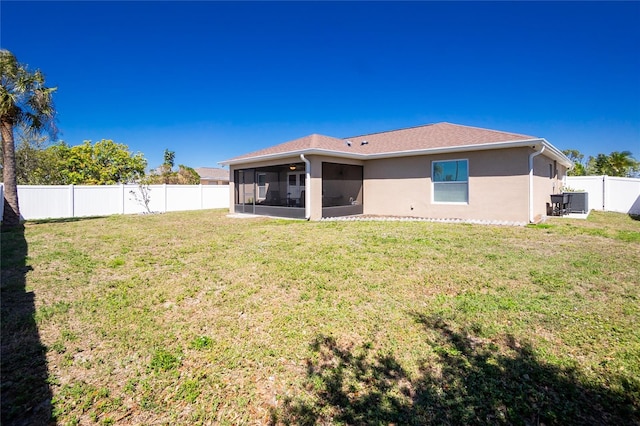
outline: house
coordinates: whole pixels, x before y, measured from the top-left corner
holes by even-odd
[[[230,167],[230,207],[231,212],[318,220],[322,218],[353,215],[371,215],[529,223],[541,220],[547,214],[551,194],[560,192],[561,185],[572,162],[560,151],[543,138],[442,122],[434,124],[351,137],[343,139],[314,134],[220,162]]]
[[[199,174],[200,178],[200,185],[225,185],[229,184],[229,170],[221,168],[203,167],[195,168],[195,171]]]

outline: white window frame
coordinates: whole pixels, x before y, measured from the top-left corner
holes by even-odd
[[[261,172],[257,172],[256,175],[256,186],[258,191],[257,198],[258,199],[263,201],[266,197],[267,188],[266,177],[266,173]],[[264,180],[263,185],[260,185],[260,180],[261,176]]]
[[[434,160],[431,161],[431,204],[452,205],[469,205],[469,195],[470,191],[469,186],[469,158],[458,158],[456,159]],[[458,161],[462,161],[466,162],[467,170],[467,177],[466,181],[435,181],[435,167],[436,163],[452,162],[456,162]],[[435,194],[436,184],[460,184],[462,183],[466,183],[466,201],[454,202],[456,201],[435,201]]]

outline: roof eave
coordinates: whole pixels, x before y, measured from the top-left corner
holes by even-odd
[[[321,155],[345,158],[361,159],[365,159],[362,154],[344,152],[324,149],[312,148],[308,148],[306,149],[296,150],[250,157],[246,158],[232,159],[219,162],[222,165],[228,165],[247,164],[265,161],[281,159],[302,155]]]
[[[543,138],[542,140],[546,150],[549,150],[545,154],[550,157],[560,162],[560,164],[570,169],[574,167],[574,163],[561,151],[547,141]]]
[[[529,140],[524,140],[486,143],[482,144],[464,145],[449,147],[441,147],[415,150],[399,151],[386,153],[382,153],[369,155],[367,159],[376,159],[422,155],[428,155],[460,152],[488,150],[513,148],[530,146],[534,147],[542,141],[541,139],[531,139]]]
[[[400,157],[420,155],[428,155],[459,152],[487,150],[515,148],[527,147],[538,148],[545,145],[545,154],[550,157],[558,161],[563,165],[567,167],[573,166],[573,163],[560,151],[543,138],[534,138],[533,139],[499,142],[495,142],[482,144],[466,145],[450,147],[433,148],[418,150],[402,151],[390,153],[384,153],[368,155],[366,159]]]
[[[227,165],[248,164],[302,155],[322,155],[334,157],[364,160],[404,157],[420,155],[428,155],[459,152],[514,148],[531,146],[533,148],[545,146],[546,155],[558,161],[567,167],[571,167],[573,163],[560,151],[543,138],[535,138],[533,139],[499,142],[480,144],[412,150],[370,154],[357,153],[353,153],[323,149],[313,148],[263,155],[253,157],[227,160],[218,164]]]

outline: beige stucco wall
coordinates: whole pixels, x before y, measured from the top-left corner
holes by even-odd
[[[534,189],[533,196],[534,202],[533,207],[534,222],[538,222],[546,216],[547,212],[547,204],[551,202],[550,195],[560,193],[563,179],[566,174],[566,168],[553,160],[543,155],[534,156]]]
[[[322,216],[322,162],[360,165],[364,166],[363,199],[364,214],[377,215],[422,217],[435,219],[494,220],[525,223],[529,221],[529,155],[534,152],[532,148],[513,148],[509,149],[382,159],[365,161],[325,156],[310,155],[305,158],[311,162],[311,178],[307,185],[311,198],[311,220],[319,220]],[[469,160],[469,203],[433,203],[431,173],[433,161],[451,160],[464,159]],[[544,155],[534,157],[534,220],[539,220],[546,215],[546,207],[550,200],[550,194],[559,192],[566,169]],[[299,155],[289,158],[230,167],[230,208],[233,212],[235,186],[233,179],[235,169],[253,168],[301,162]],[[549,164],[555,174],[549,178]]]
[[[528,222],[528,148],[523,148],[508,149],[386,159],[367,161],[364,170],[364,213],[374,215],[389,215],[449,219],[462,219],[493,220],[523,222]],[[431,170],[433,161],[463,159],[469,160],[469,202],[464,204],[444,203],[433,203],[432,198]]]

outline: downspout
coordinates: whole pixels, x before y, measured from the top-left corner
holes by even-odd
[[[532,223],[534,222],[534,211],[533,207],[534,203],[534,193],[533,188],[534,178],[533,180],[534,175],[533,170],[534,172],[534,157],[535,157],[543,153],[545,149],[545,145],[542,145],[542,149],[539,151],[535,151],[529,155],[529,222]]]
[[[305,181],[305,219],[310,221],[311,213],[311,207],[310,203],[311,197],[311,165],[310,161],[305,158],[304,154],[300,154],[300,158],[305,164],[305,174],[306,172]]]

